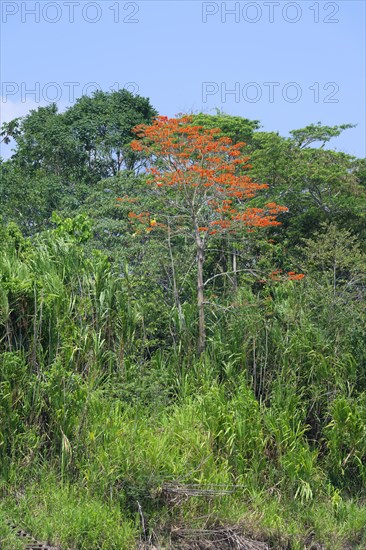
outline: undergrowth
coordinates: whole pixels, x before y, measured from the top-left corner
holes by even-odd
[[[110,548],[127,549],[150,542],[160,548],[180,547],[176,534],[187,528],[208,531],[216,526],[239,525],[242,532],[275,548],[299,549],[317,543],[329,549],[366,548],[366,514],[364,486],[366,475],[366,426],[365,349],[361,343],[364,305],[360,297],[361,288],[340,281],[338,287],[309,267],[306,281],[270,285],[256,292],[248,283],[222,301],[222,312],[208,311],[208,343],[206,352],[197,357],[189,323],[179,338],[175,316],[165,312],[161,319],[152,316],[150,300],[139,297],[141,286],[126,273],[115,273],[106,257],[99,253],[88,256],[78,244],[64,236],[47,234],[30,241],[13,232],[7,239],[0,260],[1,337],[0,342],[0,449],[1,471],[0,538],[3,549],[20,547],[4,518],[25,526],[37,539],[76,549]],[[363,280],[364,273],[358,265],[354,267],[355,280]]]

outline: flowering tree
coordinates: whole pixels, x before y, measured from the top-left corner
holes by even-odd
[[[167,213],[172,213],[179,226],[179,231],[191,236],[195,244],[197,267],[197,300],[199,321],[198,326],[198,353],[205,349],[206,335],[204,301],[204,271],[205,253],[210,237],[219,232],[236,232],[239,225],[247,228],[264,227],[281,224],[276,219],[277,214],[288,209],[275,203],[269,203],[263,208],[245,208],[245,200],[255,196],[257,192],[269,186],[253,182],[246,172],[250,169],[249,158],[242,153],[244,143],[233,144],[230,138],[222,136],[220,129],[206,129],[202,126],[193,125],[191,116],[183,116],[178,118],[158,117],[151,126],[139,125],[134,130],[139,139],[132,141],[131,146],[134,151],[144,153],[150,160],[148,183],[162,196]],[[161,224],[146,211],[138,215],[132,212],[129,216],[144,224],[149,232]]]

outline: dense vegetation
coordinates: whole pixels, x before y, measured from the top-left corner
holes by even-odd
[[[250,166],[236,166],[237,173],[248,175],[259,192],[237,197],[239,206],[257,213],[276,203],[288,207],[276,210],[276,224],[220,225],[228,231],[212,231],[205,245],[203,266],[205,346],[199,340],[197,285],[199,250],[180,211],[179,192],[172,186],[165,191],[161,182],[171,168],[160,149],[129,144],[142,136],[132,130],[137,125],[151,125],[157,113],[148,100],[123,91],[83,97],[63,114],[54,106],[42,107],[2,127],[2,140],[16,142],[13,156],[1,161],[0,292],[0,540],[2,549],[21,548],[4,519],[25,525],[38,539],[77,549],[182,548],[237,548],[243,538],[266,541],[270,548],[307,549],[316,543],[330,549],[366,548],[366,351],[365,347],[366,235],[366,162],[324,146],[352,125],[329,127],[317,123],[291,132],[289,139],[260,130],[259,122],[223,114],[194,114],[187,123],[204,133],[220,127],[221,132],[211,134],[213,140],[228,139],[250,159]],[[218,224],[213,208],[207,222]],[[155,181],[147,172],[153,166]]]

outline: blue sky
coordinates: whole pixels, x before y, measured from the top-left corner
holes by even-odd
[[[57,100],[62,110],[84,92],[89,93],[97,87],[107,90],[124,87],[148,97],[161,114],[172,116],[180,112],[200,111],[211,112],[218,108],[228,113],[260,120],[264,130],[276,131],[285,136],[289,131],[317,121],[330,125],[349,122],[358,124],[357,128],[347,131],[331,143],[332,147],[363,158],[366,154],[365,130],[365,50],[366,3],[362,0],[324,1],[222,2],[137,0],[133,2],[116,0],[90,1],[23,1],[1,0],[1,122],[26,114],[29,109]],[[9,153],[4,146],[1,153],[6,157]]]

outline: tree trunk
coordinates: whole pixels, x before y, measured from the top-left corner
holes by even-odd
[[[199,319],[199,327],[198,344],[197,348],[199,356],[205,349],[206,341],[205,313],[204,310],[204,290],[203,275],[204,253],[204,249],[200,238],[198,236],[197,241],[197,300]]]
[[[233,290],[236,291],[238,287],[237,278],[237,257],[236,250],[234,249],[232,254],[232,258],[233,282]]]

